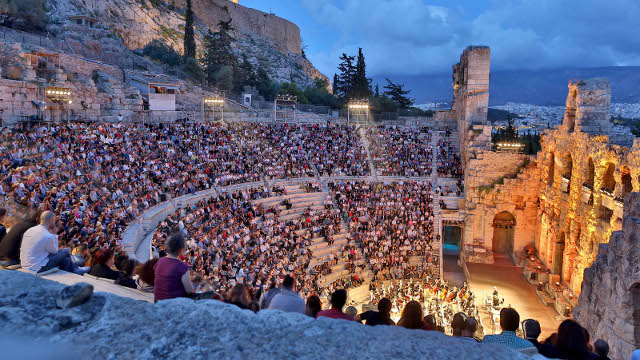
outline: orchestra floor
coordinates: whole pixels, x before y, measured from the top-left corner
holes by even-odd
[[[494,286],[498,289],[499,297],[505,299],[503,306],[511,306],[519,312],[521,321],[530,318],[538,320],[541,325],[542,333],[539,340],[543,340],[557,330],[560,321],[556,320],[558,314],[552,307],[543,305],[536,295],[535,286],[528,283],[522,276],[522,269],[516,266],[510,258],[505,256],[497,259],[494,264],[482,264],[470,263],[466,264],[470,276],[469,280],[470,286],[476,297],[476,304],[483,315],[482,321],[486,328],[487,334],[491,333],[491,325],[490,314],[484,305],[484,297],[492,295]]]

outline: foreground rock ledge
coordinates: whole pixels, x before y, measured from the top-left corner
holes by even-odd
[[[257,314],[215,301],[196,302],[186,299],[178,299],[155,304],[118,297],[107,293],[96,293],[85,303],[69,309],[56,309],[55,298],[64,285],[27,274],[14,271],[0,271],[0,338],[7,339],[7,335],[29,340],[8,341],[9,353],[24,354],[24,341],[35,342],[45,348],[68,349],[86,359],[204,359],[213,358],[236,359],[452,359],[528,359],[528,357],[497,345],[469,343],[437,333],[391,327],[368,327],[339,320],[324,319],[314,320],[300,314],[286,314],[275,311],[263,311]]]

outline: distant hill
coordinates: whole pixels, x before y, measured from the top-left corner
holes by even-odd
[[[635,103],[640,102],[640,66],[611,67],[539,70],[504,70],[492,71],[490,91],[490,105],[501,105],[508,102],[527,103],[541,105],[564,105],[566,101],[568,80],[573,79],[599,77],[607,77],[612,83],[612,102],[621,103]],[[447,101],[452,101],[452,74],[441,74],[439,75],[398,75],[385,75],[395,82],[404,83],[406,88],[412,90],[411,95],[416,98],[416,103]],[[386,82],[384,76],[373,76],[373,84],[379,83],[381,91]]]

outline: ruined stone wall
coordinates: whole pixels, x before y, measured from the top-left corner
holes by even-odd
[[[487,120],[489,97],[490,63],[490,51],[489,47],[483,46],[470,46],[465,49],[460,58],[460,62],[453,67],[453,92],[454,98],[452,107],[455,111],[459,121],[466,122],[467,125],[480,124],[485,124]]]
[[[598,135],[609,134],[611,129],[610,118],[611,94],[611,87],[608,79],[604,78],[594,78],[592,79],[573,81],[569,82],[569,92],[566,103],[566,111],[563,123],[569,131],[579,131]]]
[[[592,264],[596,257],[599,244],[607,242],[612,232],[622,229],[622,200],[631,191],[640,190],[638,179],[640,175],[640,145],[637,141],[631,148],[610,144],[607,136],[594,136],[581,132],[569,132],[564,125],[557,129],[543,134],[542,149],[538,156],[541,169],[540,184],[540,211],[538,219],[539,227],[536,244],[541,260],[555,273],[560,273],[564,282],[575,292],[580,293],[583,271]],[[560,244],[564,244],[564,253],[556,253],[556,247]]]
[[[610,358],[618,360],[628,359],[633,351],[640,348],[640,262],[640,245],[640,193],[635,192],[628,195],[624,202],[624,222],[623,231],[617,231],[613,233],[608,243],[600,244],[599,249],[595,262],[584,271],[584,279],[578,305],[573,312],[573,317],[589,330],[592,339],[603,339],[608,342],[611,348]]]

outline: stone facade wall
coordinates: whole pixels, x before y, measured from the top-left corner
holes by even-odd
[[[624,222],[623,231],[617,231],[613,233],[608,243],[600,244],[599,249],[595,262],[584,271],[584,278],[578,305],[573,312],[574,318],[590,331],[592,339],[603,339],[608,342],[611,348],[610,358],[618,360],[628,359],[633,351],[640,348],[640,265],[638,261],[640,255],[640,193],[636,192],[628,195],[624,202]]]
[[[604,134],[609,134],[611,129],[610,118],[611,94],[611,87],[608,79],[604,78],[595,78],[591,79],[574,81],[569,82],[569,92],[566,103],[566,111],[563,123],[570,131],[579,131],[597,135]]]
[[[490,62],[490,51],[489,47],[483,46],[470,46],[465,49],[460,58],[460,62],[453,67],[453,79],[454,97],[453,106],[459,121],[465,121],[468,125],[479,124],[483,124],[487,122],[487,118],[489,98]]]
[[[561,260],[561,273],[563,281],[567,283],[574,292],[580,293],[584,269],[590,266],[595,260],[599,244],[608,242],[611,232],[622,229],[622,199],[631,191],[640,190],[638,179],[640,175],[640,144],[636,141],[631,148],[610,144],[607,136],[594,136],[580,132],[570,132],[562,126],[556,130],[545,133],[542,142],[542,150],[537,157],[541,168],[540,183],[540,213],[538,219],[539,227],[536,242],[536,247],[543,262],[551,269],[558,268]],[[564,243],[564,253],[560,256],[556,256],[556,245]]]

